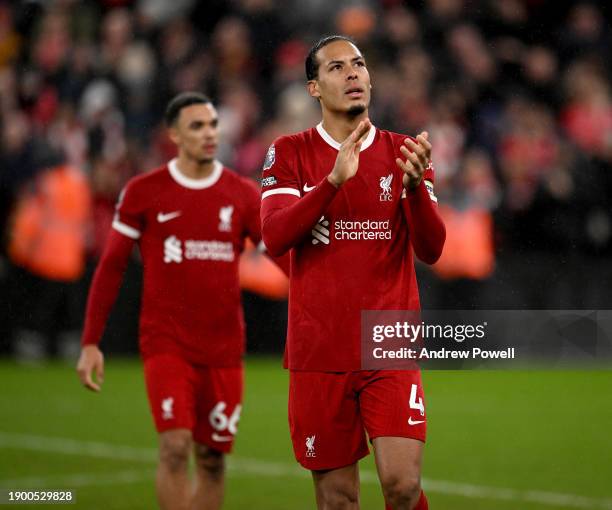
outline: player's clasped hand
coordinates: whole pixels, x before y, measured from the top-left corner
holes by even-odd
[[[360,149],[371,128],[371,124],[370,120],[366,118],[360,122],[355,130],[344,141],[341,145],[332,171],[328,177],[328,179],[334,186],[338,187],[356,175],[358,169]]]
[[[104,355],[96,345],[88,345],[83,347],[76,369],[82,384],[87,388],[93,391],[100,392],[104,376]],[[97,382],[94,381],[92,376],[94,372],[96,375]]]
[[[409,138],[404,139],[404,144],[400,149],[403,155],[407,159],[396,158],[396,162],[398,166],[404,173],[403,180],[403,184],[405,188],[412,190],[419,186],[423,178],[424,173],[430,163],[432,145],[428,140],[428,134],[425,130],[416,137],[417,143]]]

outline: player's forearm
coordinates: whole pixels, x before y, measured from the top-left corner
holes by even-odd
[[[271,196],[263,199],[261,208],[262,230],[263,239],[269,253],[275,257],[279,257],[301,242],[310,232],[319,219],[324,215],[335,196],[338,189],[325,178],[314,189],[298,200],[293,199],[289,202],[280,195]]]
[[[417,257],[424,262],[428,264],[433,264],[438,260],[442,252],[446,236],[446,232],[444,224],[438,212],[437,207],[431,199],[423,181],[414,191],[409,192],[407,199],[402,200],[402,205],[410,233],[411,242]]]
[[[96,269],[90,289],[87,303],[85,321],[82,339],[82,345],[98,344],[101,339],[107,320],[120,288],[123,277],[133,246],[132,240],[115,231],[111,231],[105,250]]]

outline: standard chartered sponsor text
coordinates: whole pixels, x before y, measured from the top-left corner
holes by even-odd
[[[209,260],[218,260],[230,262],[233,261],[235,256],[232,243],[213,240],[212,241],[204,240],[186,240],[184,243],[185,254],[184,255],[186,259]]]
[[[344,220],[338,220],[334,222],[334,238],[337,240],[370,240],[383,239],[387,240],[391,239],[390,220],[381,221],[369,220],[360,221]]]

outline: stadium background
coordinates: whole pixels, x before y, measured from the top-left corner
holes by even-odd
[[[305,93],[303,63],[308,47],[324,33],[352,34],[366,56],[374,85],[371,118],[377,126],[413,135],[425,128],[431,133],[438,196],[449,236],[441,261],[432,268],[418,267],[422,300],[427,308],[544,309],[611,309],[612,197],[612,116],[610,8],[601,2],[530,0],[329,1],[211,0],[70,1],[0,2],[0,353],[0,487],[11,481],[77,484],[86,508],[99,508],[110,484],[114,495],[105,499],[106,508],[151,508],[150,472],[137,462],[149,462],[154,440],[135,354],[140,268],[135,254],[103,342],[109,365],[105,393],[97,399],[79,389],[70,364],[46,359],[73,357],[88,284],[109,227],[117,194],[130,177],[164,163],[174,154],[160,119],[165,104],[175,93],[193,88],[208,93],[218,106],[221,130],[220,160],[238,172],[257,179],[267,147],[276,136],[305,129],[319,121],[319,106]],[[611,508],[610,372],[534,372],[425,374],[432,422],[425,475],[438,508],[514,508],[518,499],[522,508]],[[227,508],[312,508],[310,483],[294,473],[284,418],[286,377],[278,361],[286,322],[285,283],[251,255],[245,266],[245,310],[249,332],[249,390]],[[65,205],[57,170],[71,168],[82,200]],[[70,219],[71,243],[54,238],[54,220]],[[57,260],[40,259],[47,252],[71,261],[67,276],[57,279]],[[108,483],[86,483],[74,474],[90,470]],[[376,489],[365,478],[364,509],[376,498]],[[36,210],[36,228],[28,230],[27,213]],[[25,236],[35,248],[22,250]],[[129,356],[113,365],[113,354]],[[114,455],[122,448],[133,454]]]

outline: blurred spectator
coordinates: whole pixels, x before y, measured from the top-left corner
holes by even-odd
[[[79,326],[83,310],[82,306],[84,295],[79,283],[85,269],[85,248],[90,218],[90,196],[88,184],[83,174],[77,169],[58,161],[56,164],[43,168],[19,190],[9,228],[8,256],[14,266],[12,277],[14,294],[11,304],[15,317],[19,317],[14,341],[13,350],[17,358],[27,361],[39,360],[54,351],[63,356],[74,358],[78,352],[80,344]],[[53,338],[57,338],[57,346],[52,345]]]
[[[500,166],[505,186],[505,203],[509,210],[520,211],[528,209],[533,199],[541,179],[558,163],[560,155],[560,140],[555,129],[554,116],[545,106],[519,98],[514,98],[508,102],[506,110],[504,131],[501,136],[499,143]]]
[[[49,151],[46,143],[40,138],[31,135],[32,129],[28,118],[22,111],[12,110],[4,113],[1,126],[0,176],[0,217],[2,222],[2,238],[5,238],[6,227],[5,223],[13,206],[17,191],[26,182],[35,176],[43,166],[49,163],[48,159]]]
[[[224,19],[218,24],[213,33],[211,42],[215,57],[215,76],[223,84],[238,80],[253,84],[257,78],[256,70],[258,64],[252,51],[251,31],[245,21],[237,17],[229,17]]]
[[[12,19],[12,12],[8,4],[2,3],[4,4],[0,4],[0,70],[9,65],[16,59],[19,54],[20,46],[21,41],[13,26]]]
[[[565,87],[567,92],[568,100],[561,113],[563,126],[572,140],[582,149],[589,154],[606,160],[612,163],[612,98],[610,90],[610,85],[597,64],[588,60],[577,60],[568,69],[565,76]]]
[[[414,12],[403,7],[397,6],[390,9],[385,12],[381,28],[380,52],[387,63],[393,63],[398,56],[398,49],[420,44],[422,39],[421,27],[419,20]]]
[[[143,18],[146,25],[157,27],[161,27],[175,19],[184,15],[194,6],[195,0],[174,0],[170,1],[164,0],[139,0],[137,3],[137,12]]]
[[[460,170],[448,177],[442,192],[438,195],[440,202],[439,209],[447,229],[447,237],[442,255],[439,260],[433,267],[433,271],[444,282],[437,286],[436,304],[441,308],[457,308],[459,302],[464,309],[490,307],[490,279],[495,268],[494,228],[492,211],[500,204],[500,190],[494,175],[492,160],[483,150],[471,149],[458,164]]]
[[[579,57],[591,54],[603,57],[610,54],[612,47],[612,40],[609,25],[609,20],[605,20],[599,5],[595,2],[587,1],[581,1],[575,3],[570,10],[567,23],[563,33],[560,38],[561,54],[566,62]]]
[[[562,94],[559,89],[558,58],[550,48],[543,46],[536,45],[525,49],[522,59],[522,71],[525,82],[525,86],[531,90],[535,98],[540,102],[544,103],[553,108],[558,108],[560,104]]]
[[[346,34],[354,39],[359,45],[368,43],[376,26],[376,15],[373,9],[366,5],[348,5],[341,8],[336,15],[336,25],[338,33]]]

